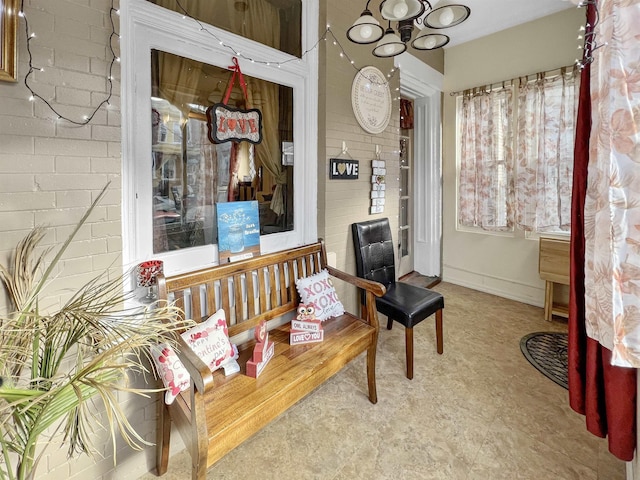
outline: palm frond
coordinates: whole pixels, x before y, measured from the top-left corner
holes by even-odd
[[[128,384],[131,373],[149,374],[150,347],[165,341],[175,346],[176,334],[194,323],[178,320],[183,317],[173,305],[158,305],[151,308],[124,309],[130,295],[124,291],[125,275],[110,279],[107,274],[99,275],[78,289],[62,307],[50,312],[39,312],[39,299],[49,284],[55,267],[79,230],[106,192],[107,184],[51,261],[46,260],[52,248],[39,249],[45,233],[41,228],[34,229],[17,246],[9,268],[0,265],[0,277],[15,309],[11,314],[0,317],[0,442],[4,454],[0,458],[0,479],[22,480],[33,474],[40,457],[35,456],[39,437],[63,428],[63,443],[68,443],[68,453],[96,453],[94,426],[100,426],[95,415],[102,414],[106,419],[104,427],[110,436],[115,454],[118,435],[131,447],[139,449],[148,444],[135,430],[118,400],[118,391],[141,395],[159,391],[156,386],[134,387]]]

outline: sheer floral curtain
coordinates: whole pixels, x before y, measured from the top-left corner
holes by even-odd
[[[585,39],[593,39],[594,25],[616,24],[617,40],[613,41],[598,29],[598,42],[611,41],[612,51],[605,47],[593,52],[589,41],[585,46],[585,59],[595,54],[596,61],[585,66],[582,76],[577,128],[573,186],[573,218],[571,236],[571,281],[570,285],[568,371],[570,408],[584,415],[588,431],[608,440],[609,451],[622,460],[633,461],[636,447],[637,375],[635,369],[613,365],[611,345],[598,338],[609,338],[613,344],[622,346],[623,358],[633,359],[634,355],[626,355],[627,344],[637,351],[638,342],[633,340],[633,332],[638,332],[637,312],[638,296],[630,294],[636,290],[634,278],[638,280],[637,267],[627,264],[621,270],[614,260],[624,252],[608,249],[611,229],[619,239],[628,234],[630,242],[638,241],[637,219],[629,218],[631,223],[607,220],[607,211],[616,204],[623,206],[622,199],[609,196],[608,189],[617,190],[616,182],[609,183],[611,170],[601,162],[608,157],[602,149],[612,151],[610,141],[617,136],[623,145],[621,151],[638,150],[637,129],[635,142],[629,134],[616,134],[634,126],[608,123],[612,112],[619,111],[619,103],[625,103],[625,93],[629,93],[629,108],[638,112],[638,95],[631,92],[640,92],[640,78],[633,74],[633,51],[627,47],[635,42],[640,25],[639,0],[634,0],[619,10],[609,2],[599,3],[601,23],[597,21],[596,4],[591,1],[587,7]],[[612,305],[618,294],[624,294],[628,314],[614,317]],[[625,175],[639,168],[624,168]],[[629,200],[636,204],[637,190]],[[621,52],[622,54],[611,69],[612,62]],[[611,285],[620,290],[613,296]],[[601,192],[593,191],[596,186],[603,188]],[[596,243],[605,248],[595,250]],[[594,321],[603,325],[594,328]],[[635,156],[631,152],[627,161]],[[608,255],[613,261],[605,261]]]
[[[576,68],[562,68],[560,75],[549,78],[543,73],[537,75],[536,80],[521,79],[518,95],[518,138],[516,152],[517,169],[516,180],[516,225],[527,231],[545,232],[552,231],[569,231],[571,223],[571,201],[575,123],[578,102],[579,80]]]
[[[513,182],[512,167],[512,92],[509,88],[495,91],[465,92],[459,112],[460,126],[461,150],[459,176],[459,191],[458,222],[460,226],[477,227],[491,231],[507,231],[512,229]]]
[[[624,367],[640,367],[640,51],[637,44],[640,33],[640,0],[603,0],[599,2],[600,20],[595,30],[597,43],[604,46],[595,51],[591,74],[592,127],[587,192],[585,204],[585,290],[592,293],[586,296],[586,334],[613,352],[611,364]]]

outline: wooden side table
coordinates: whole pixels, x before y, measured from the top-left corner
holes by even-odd
[[[570,245],[569,240],[541,237],[539,241],[539,275],[545,282],[545,292],[544,317],[547,321],[551,321],[553,314],[567,318],[568,316],[568,306],[555,303],[553,299],[554,293],[554,287],[555,283],[567,285],[570,285],[570,261],[569,257]]]

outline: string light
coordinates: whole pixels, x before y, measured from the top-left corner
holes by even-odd
[[[30,31],[28,19],[24,12],[24,0],[18,15],[24,19],[25,29],[27,40],[28,64],[29,68],[23,83],[30,93],[29,101],[40,100],[52,111],[58,120],[63,120],[76,125],[84,126],[91,122],[99,110],[105,105],[109,106],[113,93],[113,65],[121,61],[120,57],[116,55],[113,45],[113,38],[121,38],[116,32],[113,15],[120,16],[120,10],[114,7],[114,0],[111,0],[109,15],[111,30],[108,43],[111,59],[106,77],[107,87],[106,98],[100,102],[90,114],[84,115],[80,121],[72,119],[63,115],[47,100],[35,91],[30,82],[31,77],[35,71],[44,72],[44,68],[33,66],[33,55],[31,51],[31,41],[36,38],[35,32]],[[196,22],[201,31],[205,32],[216,40],[220,46],[229,50],[235,56],[256,63],[279,68],[283,65],[293,62],[299,62],[311,52],[315,50],[321,42],[331,38],[333,45],[339,49],[339,57],[346,59],[359,75],[365,76],[362,72],[363,67],[359,67],[344,49],[337,37],[333,33],[328,23],[325,32],[321,35],[313,46],[303,52],[301,56],[281,61],[265,60],[256,59],[243,54],[232,46],[227,44],[213,32],[208,29],[205,25],[187,11],[179,0],[175,0],[177,5],[183,14],[182,18]],[[398,70],[393,67],[387,75],[388,80],[382,85],[388,85]],[[381,84],[375,79],[367,78],[372,84]]]
[[[82,120],[78,121],[67,117],[63,115],[47,100],[35,91],[30,82],[31,77],[35,71],[44,72],[44,68],[33,65],[33,57],[31,49],[31,41],[37,37],[35,32],[30,31],[28,19],[24,12],[24,0],[22,0],[20,12],[18,14],[24,21],[27,42],[28,64],[29,68],[24,80],[24,84],[30,94],[29,101],[34,101],[38,99],[44,103],[54,114],[58,120],[64,120],[73,124],[82,126],[90,123],[94,117],[103,105],[109,105],[113,92],[113,67],[115,62],[119,62],[120,58],[116,56],[113,46],[113,38],[120,38],[115,29],[115,23],[112,15],[119,15],[119,11],[114,6],[114,0],[111,0],[109,16],[111,27],[111,32],[109,38],[109,48],[111,56],[111,60],[106,78],[107,86],[106,98],[100,102],[90,114],[82,116]]]
[[[327,24],[325,32],[320,36],[313,46],[303,52],[300,58],[295,57],[283,61],[263,60],[252,57],[241,53],[232,46],[227,44],[213,32],[208,29],[206,25],[196,18],[191,15],[182,4],[180,0],[175,0],[177,6],[180,10],[184,18],[189,18],[197,24],[200,30],[208,34],[224,48],[228,49],[233,55],[251,62],[269,66],[274,65],[278,68],[291,62],[299,62],[311,52],[315,50],[322,41],[326,41],[330,38],[334,46],[338,47],[339,51],[338,56],[347,60],[354,68],[358,73],[364,76],[361,72],[364,67],[357,66],[355,61],[349,56],[331,29],[330,24]],[[389,82],[395,75],[398,69],[392,68],[387,76],[390,80],[383,84],[387,86]],[[377,80],[373,79],[372,83],[377,84]]]
[[[595,30],[600,21],[598,6],[598,2],[595,0],[582,0],[577,3],[578,8],[587,7],[593,5],[595,12],[595,19],[592,25],[589,23],[579,28],[578,40],[584,40],[583,45],[578,45],[578,50],[583,50],[583,54],[582,59],[576,59],[576,64],[580,70],[583,70],[586,66],[594,61],[593,53],[600,48],[607,45],[607,43],[599,44],[596,39],[596,35]]]

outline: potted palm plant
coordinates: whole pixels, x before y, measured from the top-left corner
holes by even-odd
[[[149,387],[133,387],[126,381],[132,372],[149,373],[149,347],[161,342],[173,343],[173,332],[182,326],[169,320],[176,318],[176,308],[169,305],[156,305],[151,308],[124,309],[128,295],[124,290],[124,275],[111,280],[106,273],[80,287],[62,307],[40,311],[40,299],[53,293],[47,290],[56,267],[68,246],[106,191],[105,187],[66,241],[56,252],[38,247],[44,235],[43,228],[35,228],[18,244],[8,267],[0,265],[0,276],[12,307],[11,313],[0,315],[0,441],[2,452],[0,460],[0,478],[15,480],[33,479],[47,442],[42,441],[43,435],[63,431],[61,442],[68,444],[68,454],[95,452],[92,442],[96,411],[96,401],[103,404],[108,432],[114,445],[119,434],[133,448],[139,449],[147,444],[127,419],[115,394],[120,390],[142,395],[157,390],[155,381]]]

